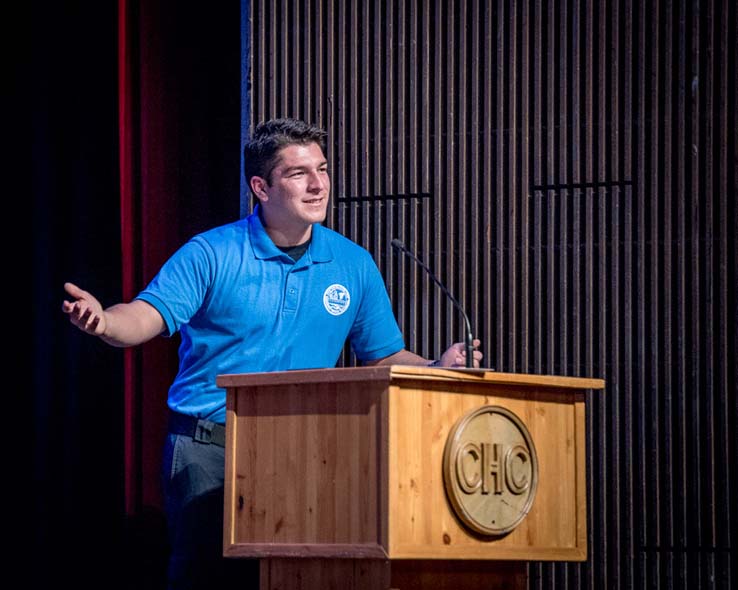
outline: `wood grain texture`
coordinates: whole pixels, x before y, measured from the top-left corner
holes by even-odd
[[[386,488],[381,471],[387,467],[379,460],[386,455],[386,443],[382,439],[382,405],[386,403],[381,381],[338,382],[292,383],[237,388],[228,401],[226,471],[227,475],[225,514],[229,531],[224,529],[226,554],[240,554],[245,543],[250,555],[279,555],[384,557],[383,522],[380,516],[380,506],[386,506],[379,496]]]
[[[437,384],[403,382],[393,388],[390,395],[390,544],[388,551],[390,558],[582,560],[586,559],[586,494],[583,458],[584,430],[577,418],[578,406],[584,406],[583,394],[558,387],[550,388],[541,385],[520,387],[503,384]],[[500,405],[516,414],[527,426],[537,451],[540,471],[537,495],[529,514],[513,531],[502,537],[480,537],[469,532],[456,518],[445,494],[441,467],[444,447],[449,431],[460,417],[484,405]]]
[[[488,371],[432,369],[421,367],[394,366],[220,376],[217,381],[228,388],[228,401],[224,551],[227,556],[272,557],[313,557],[469,560],[582,560],[586,558],[586,474],[584,468],[585,391],[605,386],[601,380],[553,376],[501,374]],[[537,496],[527,517],[508,535],[490,538],[471,533],[460,523],[446,497],[442,471],[443,450],[450,430],[463,415],[485,405],[499,405],[516,414],[528,428],[537,451],[540,469]]]
[[[391,565],[389,561],[373,559],[262,559],[260,571],[260,590],[386,590],[390,588]]]
[[[394,366],[218,376],[218,384],[227,388],[226,473],[224,556],[262,558],[261,590],[317,588],[472,590],[491,587],[525,588],[526,560],[579,561],[586,559],[585,392],[605,387],[601,380],[552,376],[500,374],[487,371]],[[509,534],[495,538],[470,532],[456,516],[445,492],[442,463],[445,444],[454,425],[466,414],[486,405],[500,406],[515,414],[526,425],[535,446],[539,467],[538,491],[529,513]]]
[[[260,570],[261,590],[375,590],[379,589],[392,590],[489,590],[493,588],[503,588],[507,590],[524,590],[528,584],[524,562],[490,562],[407,560],[396,561],[365,559],[263,559]]]

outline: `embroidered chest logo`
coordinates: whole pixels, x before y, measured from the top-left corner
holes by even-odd
[[[326,310],[332,315],[337,316],[342,314],[348,310],[350,303],[350,295],[348,289],[342,285],[338,284],[333,284],[326,289],[323,295],[323,303]]]

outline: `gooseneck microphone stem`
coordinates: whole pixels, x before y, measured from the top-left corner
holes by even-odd
[[[473,337],[470,322],[466,313],[458,301],[444,285],[440,281],[429,267],[412,252],[398,239],[393,239],[390,244],[396,249],[407,255],[417,262],[428,274],[431,278],[451,301],[460,312],[464,320],[466,329],[466,340],[465,344],[466,358],[466,368],[473,368]]]

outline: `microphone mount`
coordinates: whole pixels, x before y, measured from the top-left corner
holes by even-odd
[[[391,240],[391,245],[397,250],[405,254],[410,257],[421,266],[460,312],[465,322],[466,334],[465,348],[466,354],[466,368],[473,368],[473,336],[469,319],[461,305],[449,290],[440,281],[426,264],[412,252],[399,240],[395,238]]]

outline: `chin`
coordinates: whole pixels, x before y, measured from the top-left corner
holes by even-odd
[[[327,206],[323,206],[323,207],[319,209],[315,209],[306,211],[304,216],[305,220],[314,223],[321,223],[326,220],[327,212]]]

